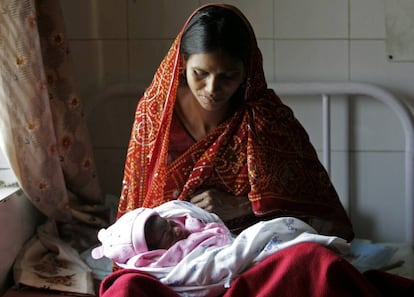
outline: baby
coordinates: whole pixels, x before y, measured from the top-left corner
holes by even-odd
[[[231,242],[232,238],[228,228],[218,218],[212,217],[217,221],[205,220],[193,217],[188,212],[175,217],[166,218],[161,216],[155,209],[143,208],[138,208],[125,214],[112,225],[106,229],[101,229],[98,233],[98,239],[102,244],[92,250],[92,257],[98,259],[104,256],[109,258],[116,262],[120,267],[143,267],[147,266],[156,267],[169,267],[175,265],[184,257],[194,249],[202,244],[204,247],[215,246],[222,246]]]

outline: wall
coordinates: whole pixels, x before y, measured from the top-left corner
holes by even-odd
[[[265,74],[269,81],[348,80],[371,82],[382,86],[414,102],[414,62],[392,62],[388,60],[385,45],[386,33],[385,26],[384,0],[255,0],[225,1],[235,4],[246,14],[255,29],[264,59]],[[207,1],[179,0],[118,0],[115,5],[113,0],[61,0],[79,83],[82,98],[88,109],[96,103],[96,96],[109,85],[120,82],[128,82],[139,85],[149,82],[156,68],[189,14],[198,6]],[[333,180],[350,212],[358,236],[371,238],[375,240],[401,240],[404,233],[401,228],[404,212],[402,170],[404,163],[401,152],[404,145],[398,121],[391,112],[382,105],[367,98],[361,98],[357,103],[349,105],[341,101],[333,106],[333,118],[339,118],[343,124],[336,124],[334,132],[341,130],[347,122],[353,123],[345,138],[334,135]],[[103,183],[104,189],[117,196],[120,185],[122,159],[114,160],[114,154],[124,155],[128,136],[124,136],[117,147],[96,146],[96,156],[100,175],[113,180]],[[316,100],[304,101],[300,98],[284,98],[307,128],[316,146],[320,146],[318,133],[315,127],[320,124],[308,116],[310,110],[319,111]],[[131,111],[118,110],[113,112],[117,118],[131,117]],[[344,185],[349,179],[359,181],[350,191],[346,190]],[[98,133],[100,126],[91,124],[91,135]],[[352,152],[350,161],[343,159],[346,151]],[[341,173],[342,167],[348,167],[351,173]],[[363,201],[355,201],[355,197],[364,197]]]

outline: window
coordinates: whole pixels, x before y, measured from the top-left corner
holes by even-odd
[[[17,182],[17,179],[14,173],[10,167],[10,165],[2,149],[0,149],[0,201],[5,198],[6,198],[15,192],[19,189],[19,186]],[[2,139],[1,136],[0,139]]]

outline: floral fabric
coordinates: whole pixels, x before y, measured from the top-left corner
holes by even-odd
[[[0,26],[0,114],[1,144],[21,187],[36,207],[50,218],[68,222],[75,216],[81,216],[82,211],[74,210],[75,205],[88,204],[99,204],[102,197],[98,181],[82,105],[77,91],[72,69],[72,63],[62,15],[58,1],[48,0],[6,0],[1,3]]]
[[[30,201],[48,218],[47,224],[56,226],[56,232],[47,235],[47,243],[40,228],[19,254],[14,265],[16,283],[41,288],[86,294],[94,294],[91,274],[87,265],[83,263],[77,251],[84,250],[96,242],[96,229],[107,225],[108,212],[103,205],[102,196],[97,176],[83,110],[74,79],[69,47],[64,28],[64,23],[58,0],[2,0],[0,18],[0,144],[17,178],[19,184]],[[49,259],[58,259],[65,267],[56,266],[56,271],[40,271],[42,263]]]
[[[13,269],[15,284],[54,291],[67,292],[75,294],[95,295],[92,270],[89,266],[82,261],[77,251],[65,242],[56,238],[59,236],[56,227],[51,221],[47,221],[44,225],[39,226],[37,236],[32,238],[23,246],[15,263]]]

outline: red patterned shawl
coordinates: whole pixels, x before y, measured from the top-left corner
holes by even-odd
[[[244,20],[251,33],[251,52],[244,95],[240,99],[243,103],[232,117],[224,122],[208,135],[193,145],[182,155],[170,164],[167,163],[171,124],[179,79],[179,68],[181,56],[179,51],[181,36],[186,24],[176,38],[169,51],[156,72],[152,82],[139,102],[137,108],[127,155],[118,216],[137,207],[154,207],[172,199],[186,199],[199,188],[212,186],[237,195],[248,195],[256,216],[272,216],[289,215],[308,219],[317,218],[329,223],[328,233],[336,233],[348,238],[352,237],[352,227],[326,172],[319,160],[306,132],[288,107],[284,105],[274,92],[267,88],[262,65],[262,57],[254,33],[245,17],[235,8],[229,5],[219,4],[238,13]]]

